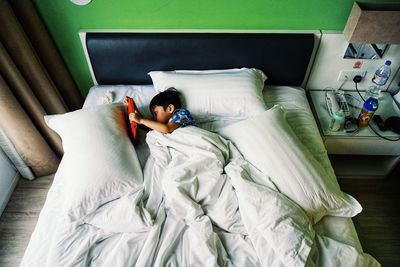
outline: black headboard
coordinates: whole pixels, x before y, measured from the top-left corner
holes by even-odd
[[[147,73],[152,70],[176,70],[180,69],[193,70],[219,69],[249,67],[253,67],[263,70],[268,77],[266,84],[300,86],[304,80],[314,47],[314,34],[310,33],[299,34],[295,33],[86,33],[86,40],[87,50],[92,66],[93,72],[98,84],[151,84],[151,80]]]

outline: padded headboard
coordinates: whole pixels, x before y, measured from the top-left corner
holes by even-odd
[[[87,32],[86,36],[87,54],[90,60],[95,82],[102,85],[119,84],[151,84],[151,80],[147,73],[153,70],[197,70],[251,67],[263,70],[268,77],[266,84],[279,85],[300,86],[304,81],[314,48],[314,34],[310,33],[181,33],[93,33]]]

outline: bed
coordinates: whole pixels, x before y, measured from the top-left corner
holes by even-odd
[[[340,189],[308,104],[303,86],[306,81],[316,37],[312,34],[274,33],[83,33],[83,40],[95,86],[90,89],[82,110],[60,115],[47,116],[46,121],[63,139],[64,155],[20,266],[317,266],[380,266],[373,257],[363,252],[351,218],[361,211],[360,203]],[[192,112],[199,125],[176,129],[171,135],[139,129],[139,144],[134,147],[130,141],[124,105],[120,102],[126,94],[132,96],[143,116],[149,116],[148,105],[153,95],[173,85],[183,96],[185,106]]]

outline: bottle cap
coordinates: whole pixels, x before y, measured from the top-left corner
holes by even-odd
[[[377,99],[373,97],[369,97],[364,103],[363,107],[367,109],[367,110],[374,111],[378,109],[378,101]]]
[[[385,62],[385,66],[386,65],[390,66],[391,65],[391,61],[390,60],[386,60]]]

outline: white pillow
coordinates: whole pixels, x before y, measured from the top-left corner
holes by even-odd
[[[161,92],[171,87],[175,87],[178,91],[182,93],[184,106],[189,110],[198,122],[212,121],[219,117],[243,119],[257,115],[266,110],[262,92],[266,78],[265,74],[261,70],[243,68],[241,69],[199,71],[153,71],[149,72],[153,82],[156,91]]]
[[[314,223],[318,222],[323,216],[328,215],[347,217],[352,217],[359,213],[362,209],[360,204],[352,197],[342,192],[335,177],[325,171],[325,170],[296,136],[288,124],[285,118],[283,109],[279,106],[274,106],[273,108],[263,113],[258,116],[226,127],[220,130],[220,134],[228,139],[230,139],[248,161],[265,174],[270,176],[271,179],[277,187],[279,191],[286,195],[304,209]]]
[[[61,136],[64,150],[64,155],[54,178],[60,184],[63,207],[60,207],[70,221],[83,220],[85,216],[93,212],[100,206],[104,204],[141,188],[143,176],[135,150],[128,136],[124,112],[121,107],[113,105],[102,105],[59,115],[45,116],[46,124]]]
[[[137,107],[139,111],[143,116],[147,118],[151,118],[152,116],[149,109],[149,105],[151,100],[157,93],[155,90],[153,85],[98,85],[91,87],[87,96],[84,103],[83,108],[99,105],[105,104],[109,99],[111,103],[122,103],[126,95],[133,98]]]
[[[157,93],[155,90],[153,85],[97,85],[92,87],[91,87],[84,103],[83,108],[95,106],[104,104],[110,100],[111,103],[120,103],[122,106],[125,96],[129,96],[133,98],[136,106],[141,114],[146,118],[153,118],[149,108],[150,103],[152,99]],[[147,130],[139,126],[138,131],[139,141],[135,148],[140,162],[143,169],[148,158],[150,152],[145,140]],[[125,106],[124,110],[127,114],[127,109]]]

